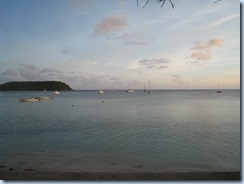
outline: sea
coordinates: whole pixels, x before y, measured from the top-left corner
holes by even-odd
[[[220,93],[216,93],[216,90],[194,90],[187,92],[183,90],[153,90],[150,94],[138,89],[133,93],[128,93],[123,90],[107,91],[101,96],[97,90],[77,90],[75,91],[61,91],[59,95],[55,95],[51,92],[11,91],[0,91],[0,170],[31,171],[86,172],[118,172],[122,173],[153,172],[232,171],[240,171],[241,164],[240,117],[240,90],[224,90]],[[53,99],[36,102],[20,102],[18,98],[25,97],[45,96],[53,96]]]

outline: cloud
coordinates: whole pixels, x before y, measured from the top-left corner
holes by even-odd
[[[128,19],[126,16],[122,15],[113,15],[109,17],[108,17],[97,24],[95,30],[94,35],[103,36],[108,40],[123,40],[121,41],[125,44],[134,45],[142,45],[146,44],[151,41],[151,42],[156,40],[155,39],[146,37],[143,33],[139,32],[135,32],[129,33],[125,31],[128,25]]]
[[[3,76],[12,76],[13,77],[18,75],[18,72],[14,69],[7,69],[2,73],[0,74]]]
[[[179,83],[184,83],[185,81],[183,77],[178,75],[172,75],[171,77],[174,82]]]
[[[95,32],[94,34],[97,35],[105,35],[118,32],[122,32],[127,26],[128,25],[127,21],[127,17],[122,15],[113,15],[111,16],[106,18],[96,25]]]
[[[62,81],[69,84],[72,88],[76,85],[82,83],[82,81],[87,81],[87,80],[84,76],[77,74],[73,72],[65,72],[60,70],[49,68],[39,68],[33,65],[27,64],[20,64],[17,70],[13,68],[10,68],[3,70],[0,73],[0,83],[3,83],[11,81],[36,81],[55,80]]]
[[[201,52],[203,51],[196,51],[198,52],[193,52],[191,55],[192,58],[199,60],[207,61],[211,59],[211,52],[209,51]]]
[[[213,24],[216,26],[221,24],[232,19],[237,18],[235,17],[240,17],[240,15],[239,13],[232,15],[231,15],[227,17],[223,18]]]
[[[125,81],[115,76],[110,75],[105,73],[96,73],[88,76],[84,76],[79,80],[80,88],[91,89],[117,89],[120,87],[118,86],[124,85]]]
[[[66,49],[63,49],[62,52],[63,55],[72,54],[73,52]]]
[[[149,59],[139,60],[138,63],[143,66],[144,66],[149,69],[163,69],[168,68],[168,65],[165,65],[171,62],[169,59],[165,58],[160,58],[158,59]]]
[[[38,68],[37,66],[28,64],[20,64],[17,70],[13,69],[7,69],[1,72],[0,75],[0,83],[2,83],[12,81],[35,81],[56,80],[61,81],[66,83],[70,85],[71,88],[76,89],[97,89],[112,86],[116,88],[117,87],[122,84],[123,84],[123,80],[115,76],[112,76],[105,73],[100,74],[96,73],[89,75],[77,73],[72,71],[68,72],[52,68]]]
[[[65,72],[60,70],[49,68],[45,68],[43,69],[35,67],[37,66],[26,64],[21,64],[19,67],[19,78],[22,78],[22,80],[41,81],[39,80],[58,80],[67,82],[68,81],[75,81],[79,80],[79,76],[77,75],[73,72]]]
[[[20,76],[27,80],[42,80],[44,79],[43,76],[40,75],[40,69],[39,69],[36,67],[32,65],[25,64],[21,64],[19,67],[19,72]]]
[[[18,71],[14,69],[9,69],[9,68],[5,70],[1,73],[0,74],[0,83],[2,83],[14,80],[16,77],[17,75],[18,77]]]
[[[224,40],[220,38],[214,38],[212,39],[211,39],[207,42],[196,42],[194,46],[194,47],[190,48],[193,50],[195,50],[195,51],[191,53],[190,58],[194,59],[195,61],[190,63],[205,63],[211,60],[212,58],[212,52],[213,48],[222,46],[224,44]]]
[[[123,37],[124,41],[125,44],[138,45],[142,45],[147,44],[147,40],[145,36],[141,33],[135,33],[131,34],[125,33]]]
[[[203,43],[205,42],[196,42],[194,47],[191,48],[194,50],[209,50],[213,48],[214,47],[222,46],[224,42],[222,39],[218,38],[216,38],[209,40],[210,41]]]
[[[162,66],[158,67],[158,69],[165,69],[169,67],[167,66]]]
[[[0,27],[0,31],[4,32],[9,33],[11,32],[9,28],[5,27]]]
[[[128,33],[124,32],[122,33],[112,33],[107,35],[106,38],[108,40],[123,40],[121,41],[125,44],[132,45],[144,45],[149,43],[150,42],[156,41],[154,40],[156,39],[147,37],[142,33],[138,32],[134,33]]]

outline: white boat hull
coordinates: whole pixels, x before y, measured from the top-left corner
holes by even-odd
[[[19,98],[20,102],[36,102],[41,101],[37,98]]]
[[[129,89],[125,92],[132,93],[135,91],[133,89]]]
[[[105,91],[102,90],[98,91],[98,94],[104,94],[104,92]]]
[[[51,96],[41,96],[39,97],[35,97],[38,98],[40,100],[50,100],[54,98]]]

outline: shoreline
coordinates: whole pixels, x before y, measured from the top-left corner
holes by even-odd
[[[20,172],[14,171],[0,171],[0,179],[3,180],[129,180],[168,180],[237,180],[241,180],[241,175],[239,171],[227,172],[166,172],[148,173],[150,172],[144,173],[120,173],[98,172],[47,172],[25,171]]]

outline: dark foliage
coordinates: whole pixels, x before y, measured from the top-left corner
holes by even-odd
[[[1,85],[0,86],[0,91],[44,91],[42,90],[52,91],[56,90],[61,91],[65,91],[72,90],[68,85],[62,82],[58,81],[23,81],[19,82],[20,81],[16,82],[11,82],[5,83]]]

